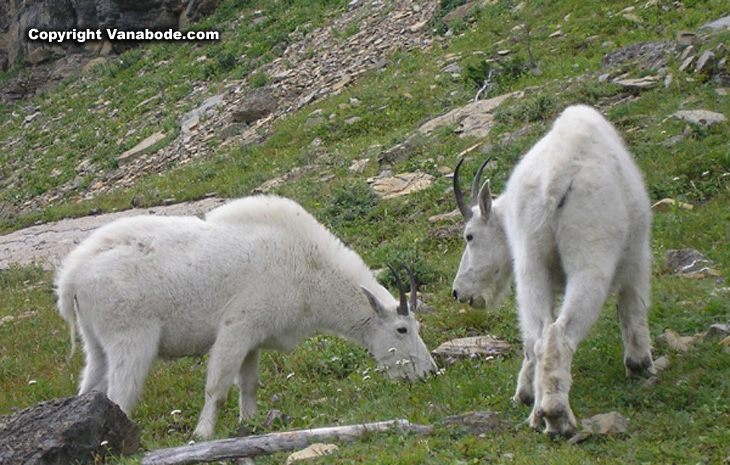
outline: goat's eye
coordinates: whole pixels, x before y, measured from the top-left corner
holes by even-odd
[[[406,327],[398,327],[397,330],[398,333],[403,334],[407,334],[408,332],[408,328]]]
[[[468,234],[467,236],[466,234],[466,240],[467,242],[471,242],[473,240],[473,236],[472,234]]]

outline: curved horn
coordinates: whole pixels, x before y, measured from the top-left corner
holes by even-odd
[[[473,180],[471,192],[471,205],[472,207],[476,205],[479,197],[480,187],[480,180],[483,172],[488,163],[491,161],[492,157],[488,157],[482,164],[477,171]]]
[[[459,181],[459,170],[464,160],[463,157],[457,164],[454,172],[453,179],[453,186],[457,204],[460,211],[465,220],[468,221],[473,215],[471,208],[467,205],[462,192],[460,188]]]
[[[400,278],[395,270],[392,266],[388,264],[388,267],[394,275],[397,287],[398,287],[400,298],[400,303],[396,312],[400,315],[407,316],[408,314],[408,306],[404,288],[403,284]]]
[[[410,301],[410,310],[415,313],[417,306],[417,286],[412,270],[404,263],[400,263],[406,270],[409,276],[411,296]]]

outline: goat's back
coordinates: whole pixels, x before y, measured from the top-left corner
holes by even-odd
[[[359,291],[360,284],[375,288],[377,284],[372,274],[359,256],[344,245],[295,202],[276,196],[259,196],[237,200],[211,211],[204,220],[194,217],[137,217],[118,220],[95,231],[66,258],[55,279],[56,291],[59,297],[59,310],[68,322],[73,318],[73,299],[79,302],[79,319],[117,318],[122,326],[137,320],[178,321],[178,331],[189,332],[184,328],[208,328],[200,332],[211,332],[221,319],[229,302],[244,298],[244,302],[267,302],[274,306],[275,299],[295,299],[298,294],[321,295],[320,290],[309,289],[330,274],[339,275]],[[277,311],[285,312],[288,305],[279,305]]]
[[[595,201],[602,203],[598,207],[631,209],[632,216],[647,216],[649,209],[649,199],[645,189],[642,176],[616,130],[597,110],[584,105],[578,105],[567,108],[554,123],[551,129],[519,162],[510,178],[506,192],[516,203],[515,208],[533,207],[543,212],[556,212],[570,196],[582,195],[602,189],[614,197]]]

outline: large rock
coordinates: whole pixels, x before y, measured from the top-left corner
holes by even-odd
[[[214,11],[221,0],[24,0],[4,0],[0,6],[0,71],[5,71],[38,48],[50,48],[49,44],[40,41],[30,42],[27,38],[27,31],[32,28],[49,31],[70,31],[74,29],[80,31],[101,29],[104,36],[104,29],[116,29],[124,31],[178,29],[199,18]],[[83,52],[88,44],[66,41],[59,46],[73,53]],[[121,50],[135,45],[127,42],[118,42],[115,47]]]
[[[663,41],[659,42],[641,42],[628,45],[605,55],[602,60],[602,69],[615,68],[619,66],[633,63],[638,64],[639,69],[646,70],[657,70],[666,66],[676,53],[677,47],[675,41]]]
[[[98,458],[108,454],[118,455],[136,453],[139,448],[140,435],[138,426],[127,417],[116,404],[112,403],[105,395],[99,392],[93,392],[82,396],[54,400],[31,407],[13,415],[0,418],[0,463],[31,465],[85,463],[97,463]]]
[[[278,100],[273,90],[267,87],[263,87],[254,90],[249,93],[243,98],[234,111],[232,117],[234,122],[250,124],[269,115],[277,110],[278,104]]]

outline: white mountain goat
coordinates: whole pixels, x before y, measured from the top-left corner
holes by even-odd
[[[98,389],[129,414],[138,400],[145,380],[157,356],[169,358],[209,354],[204,405],[194,435],[204,438],[212,436],[219,411],[234,381],[240,388],[239,407],[240,419],[250,419],[255,412],[260,349],[291,350],[305,337],[319,331],[341,335],[366,348],[393,379],[422,379],[436,367],[419,334],[419,325],[409,308],[401,281],[397,279],[401,300],[397,300],[379,283],[363,261],[294,201],[274,196],[256,196],[237,200],[209,212],[203,220],[196,217],[163,217],[145,216],[122,219],[100,228],[68,255],[55,280],[60,315],[70,324],[73,348],[76,320],[83,336],[86,359],[79,394]],[[411,270],[411,311],[415,308],[416,291]]]
[[[647,320],[650,291],[651,254],[650,243],[650,204],[641,175],[615,129],[595,109],[580,105],[567,108],[555,122],[551,130],[520,161],[509,178],[505,192],[492,201],[488,180],[479,190],[479,179],[488,160],[479,169],[473,182],[470,206],[465,201],[458,182],[459,161],[454,176],[454,191],[459,208],[466,221],[464,235],[466,246],[453,285],[453,297],[477,308],[496,305],[504,295],[514,273],[519,319],[524,345],[524,358],[513,400],[534,404],[528,423],[535,429],[543,428],[550,435],[572,435],[577,423],[569,405],[572,356],[596,320],[609,293],[616,290],[618,297],[618,313],[625,351],[624,363],[628,376],[654,373]],[[556,309],[555,291],[564,293],[562,304]]]

